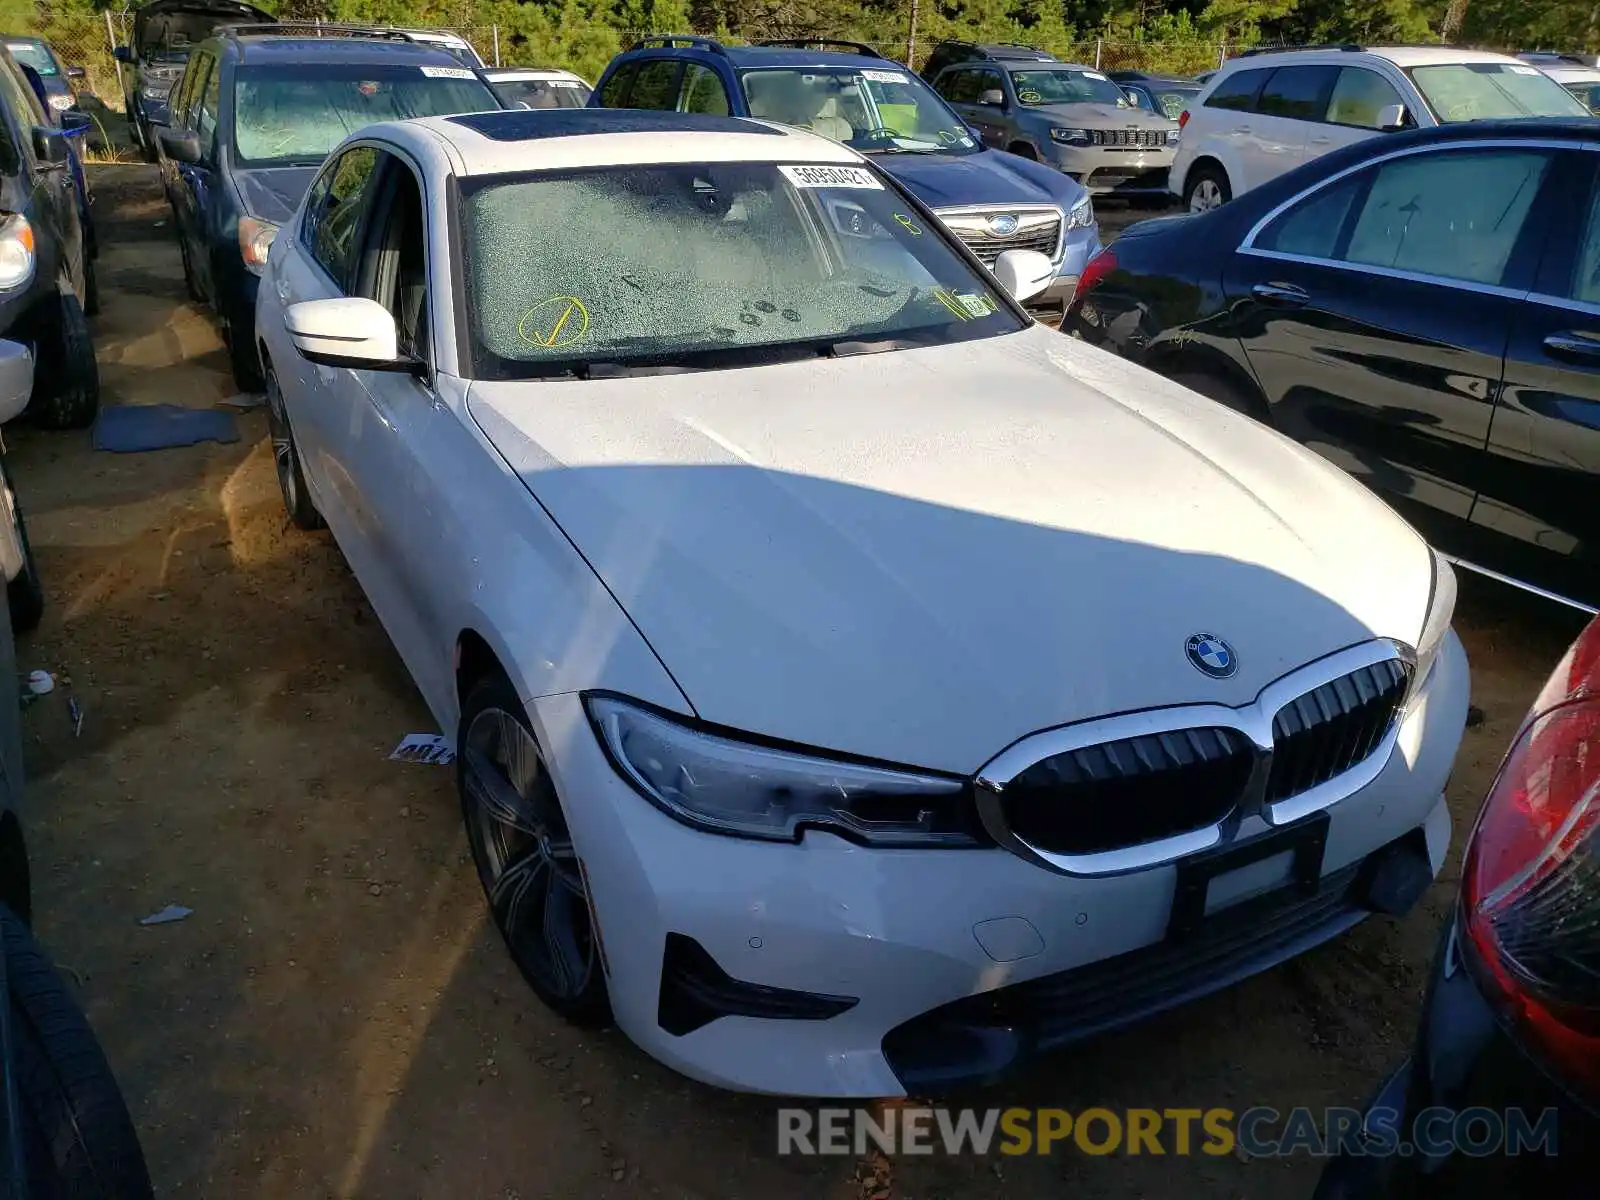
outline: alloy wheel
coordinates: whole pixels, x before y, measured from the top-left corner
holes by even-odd
[[[543,995],[559,1004],[579,1002],[595,975],[597,954],[584,881],[574,844],[541,754],[531,734],[517,718],[502,709],[490,706],[473,717],[460,748],[467,830],[477,868],[496,923],[520,969]]]
[[[1205,212],[1219,207],[1223,202],[1219,185],[1213,179],[1207,178],[1198,182],[1191,196],[1189,208],[1191,212]]]
[[[277,477],[287,509],[292,513],[298,507],[298,473],[295,468],[297,452],[289,425],[285,405],[275,372],[268,372],[266,380],[268,420]]]

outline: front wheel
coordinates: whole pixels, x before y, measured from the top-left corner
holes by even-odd
[[[1231,188],[1226,173],[1216,166],[1207,165],[1196,169],[1186,182],[1184,200],[1185,209],[1192,213],[1207,212],[1228,202],[1232,197]]]
[[[465,699],[457,741],[458,786],[473,859],[495,923],[523,977],[547,1006],[576,1025],[595,1026],[609,1024],[611,1012],[599,940],[592,923],[586,878],[561,803],[516,691],[503,674],[494,671],[474,684]]]
[[[100,403],[100,384],[94,348],[83,306],[69,290],[58,294],[53,303],[47,302],[46,327],[40,332],[37,343],[38,368],[36,372],[34,392],[26,412],[42,428],[58,430],[86,428],[94,422]]]
[[[323,518],[312,500],[304,478],[302,462],[289,420],[283,395],[275,373],[270,366],[265,369],[268,426],[271,438],[277,476],[285,508],[292,523],[300,529],[313,530],[323,526]]]

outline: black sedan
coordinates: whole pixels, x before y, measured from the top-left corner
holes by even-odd
[[[1492,1197],[1496,1200],[1584,1200],[1597,1194],[1600,1165],[1600,857],[1600,621],[1592,622],[1543,688],[1498,774],[1467,847],[1457,912],[1448,926],[1413,1053],[1386,1084],[1324,1174],[1314,1200],[1366,1200]]]
[[[1208,213],[1160,218],[1134,225],[1087,266],[1062,329],[1123,355],[1276,427],[1362,479],[1408,516],[1446,553],[1468,568],[1590,608],[1600,604],[1600,231],[1600,129],[1593,121],[1473,123],[1375,136],[1314,160]]]

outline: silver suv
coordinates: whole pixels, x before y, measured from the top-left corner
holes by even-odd
[[[1164,198],[1179,131],[1172,122],[1136,105],[1119,85],[1094,68],[1054,60],[1040,52],[988,47],[986,59],[946,67],[932,80],[936,91],[993,147],[1048,163],[1074,178],[1092,193]]]

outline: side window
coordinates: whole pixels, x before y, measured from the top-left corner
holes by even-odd
[[[1436,151],[1396,159],[1377,167],[1343,256],[1345,261],[1487,284],[1498,284],[1552,160],[1547,152],[1529,149]]]
[[[1587,227],[1580,248],[1570,290],[1571,298],[1591,304],[1600,305],[1600,189],[1593,193]]]
[[[196,130],[199,136],[203,152],[209,156],[212,150],[220,102],[220,87],[221,63],[214,61],[197,110]]]
[[[990,68],[974,72],[978,79],[978,97],[980,101],[985,92],[1000,91],[1003,99],[1004,95],[1004,86],[1000,71]]]
[[[1305,121],[1321,121],[1326,110],[1328,93],[1333,84],[1338,68],[1318,66],[1296,66],[1277,69],[1263,88],[1255,107],[1260,114]]]
[[[1204,103],[1205,107],[1239,111],[1249,111],[1253,109],[1256,95],[1269,72],[1263,69],[1240,70],[1220,81]]]
[[[935,92],[951,103],[971,103],[968,93],[974,90],[970,85],[972,72],[960,70],[948,70],[936,77],[933,85]]]
[[[600,102],[604,107],[622,107],[626,99],[633,80],[639,71],[639,63],[628,63],[619,67],[605,83],[600,92]]]
[[[636,109],[671,110],[676,107],[679,81],[683,66],[682,60],[673,59],[652,59],[642,65],[628,98],[627,106]]]
[[[195,85],[186,97],[181,116],[176,112],[172,113],[174,127],[184,129],[197,129],[198,114],[201,102],[209,88],[214,60],[208,55],[196,55],[195,68]]]
[[[390,155],[380,155],[376,189],[374,214],[356,290],[383,305],[395,319],[400,351],[426,361],[431,359],[431,340],[428,328],[426,229],[421,188],[416,175],[405,163]]]
[[[22,141],[27,144],[28,132],[32,126],[39,123],[33,116],[33,110],[27,101],[32,89],[22,76],[19,68],[8,61],[0,64],[0,104],[9,112],[10,122],[22,135]],[[31,149],[24,151],[24,158],[31,156]]]
[[[730,109],[726,89],[716,72],[700,64],[688,64],[685,69],[680,106],[682,111],[718,115],[729,115]]]
[[[1330,123],[1374,130],[1380,129],[1378,114],[1383,108],[1403,103],[1401,96],[1391,84],[1376,72],[1362,68],[1347,67],[1340,70],[1326,109],[1325,120]]]
[[[310,230],[310,253],[342,290],[349,286],[355,235],[377,159],[377,152],[369,147],[355,147],[345,152],[329,170],[327,191],[321,195],[313,226]]]
[[[1334,259],[1339,239],[1345,228],[1352,204],[1365,187],[1365,175],[1349,177],[1319,191],[1275,219],[1257,238],[1254,244],[1259,249],[1317,259]]]
[[[170,120],[176,122],[179,116],[185,109],[188,99],[196,85],[200,62],[198,58],[192,56],[183,75],[170,91],[168,98]]]
[[[308,191],[308,197],[302,218],[300,234],[301,241],[308,251],[314,246],[318,221],[327,204],[327,197],[333,175],[333,168],[326,165]]]

